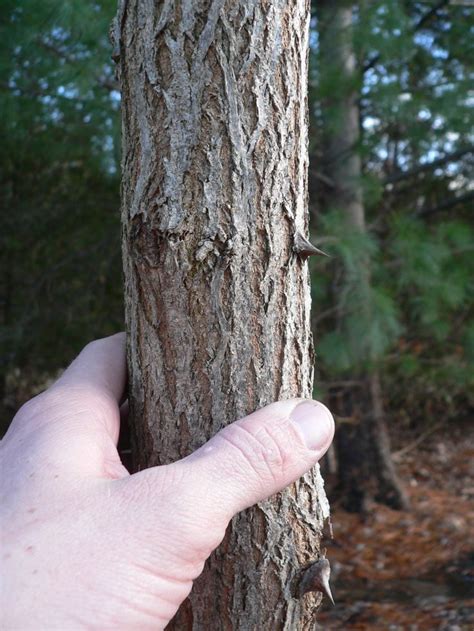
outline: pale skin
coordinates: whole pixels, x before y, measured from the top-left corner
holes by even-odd
[[[208,556],[220,544],[230,519],[238,512],[286,487],[316,464],[329,447],[335,427],[330,412],[319,402],[295,399],[274,403],[228,426],[195,453],[174,464],[153,468],[131,475],[123,466],[116,448],[120,422],[119,405],[126,383],[125,334],[118,334],[89,344],[54,385],[21,408],[1,444],[0,506],[2,518],[0,628],[20,630],[128,629],[132,630],[163,629],[189,593]]]

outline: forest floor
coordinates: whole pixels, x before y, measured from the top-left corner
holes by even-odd
[[[421,443],[408,451],[398,459],[398,471],[410,498],[411,511],[399,512],[375,503],[363,518],[346,512],[334,504],[332,510],[333,540],[328,546],[327,554],[332,568],[331,583],[336,604],[334,608],[326,598],[318,617],[319,629],[398,630],[420,631],[445,630],[456,631],[474,631],[474,424],[461,423],[434,432]],[[392,445],[394,450],[410,443],[415,437],[403,436],[403,443]]]

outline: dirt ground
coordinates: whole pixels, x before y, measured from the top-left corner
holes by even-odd
[[[332,569],[331,583],[336,603],[335,608],[326,600],[318,617],[319,629],[398,630],[421,631],[444,630],[457,631],[474,631],[474,424],[465,422],[454,427],[444,426],[398,458],[398,470],[408,491],[411,502],[411,512],[397,512],[376,503],[364,518],[345,512],[336,505],[332,506],[333,541],[328,543],[327,556],[330,560]],[[415,437],[404,436],[402,444],[408,445]]]

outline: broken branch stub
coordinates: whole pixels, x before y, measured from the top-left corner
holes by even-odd
[[[307,258],[310,256],[315,255],[328,257],[330,256],[312,244],[299,232],[297,232],[294,237],[294,251],[302,258]]]
[[[330,576],[330,564],[327,558],[321,558],[304,569],[301,578],[299,586],[298,594],[300,598],[306,593],[314,591],[319,591],[329,598],[333,605],[335,604],[331,591],[329,582]]]

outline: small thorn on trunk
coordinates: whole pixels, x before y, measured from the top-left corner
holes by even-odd
[[[330,562],[325,558],[321,558],[304,569],[299,586],[299,597],[302,597],[306,592],[319,591],[329,598],[332,604],[335,604],[331,591],[329,582],[330,576]]]
[[[330,256],[312,244],[299,232],[297,232],[294,237],[294,244],[293,249],[301,258],[305,259],[312,255],[316,255],[329,257]]]

